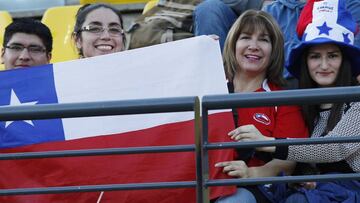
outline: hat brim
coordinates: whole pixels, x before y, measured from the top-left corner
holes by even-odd
[[[299,79],[300,75],[301,62],[301,58],[304,51],[309,47],[316,45],[325,44],[329,43],[338,45],[339,46],[343,53],[348,59],[351,65],[352,71],[353,76],[356,76],[360,74],[360,50],[358,47],[348,44],[336,41],[326,38],[317,38],[313,40],[300,43],[298,46],[292,49],[289,55],[289,58],[287,62],[286,67],[291,74],[295,77]]]

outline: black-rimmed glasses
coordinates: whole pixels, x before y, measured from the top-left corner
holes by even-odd
[[[40,46],[36,45],[32,45],[26,46],[19,44],[12,44],[4,47],[8,49],[12,52],[15,53],[20,53],[25,49],[27,49],[30,54],[34,55],[38,55],[42,54],[46,52],[46,49]]]

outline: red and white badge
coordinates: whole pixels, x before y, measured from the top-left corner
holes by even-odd
[[[270,125],[271,121],[268,116],[262,113],[255,113],[253,116],[254,120],[261,123],[266,125]]]

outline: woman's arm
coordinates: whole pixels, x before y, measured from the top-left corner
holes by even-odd
[[[238,141],[258,141],[275,140],[275,138],[273,137],[269,137],[265,136],[253,125],[245,125],[241,126],[228,133],[231,139]],[[255,148],[259,151],[270,152],[275,152],[276,147],[275,146],[272,146],[268,147],[261,147]]]
[[[360,155],[360,143],[335,143],[333,144],[307,145],[289,146],[287,159],[296,161],[305,162],[334,162],[343,160],[351,156],[355,153]],[[360,103],[357,102],[352,104],[348,111],[344,115],[331,132],[323,137],[360,136]]]
[[[291,160],[299,162],[334,162],[346,159],[348,157],[356,152],[360,153],[360,143],[336,143],[332,144],[306,145],[298,145],[279,147],[269,147],[257,148],[258,151],[274,152],[276,148],[275,158]],[[330,133],[325,136],[326,137],[353,136],[360,136],[360,103],[358,102],[353,104]],[[236,134],[233,139],[241,141],[270,140],[274,138],[265,137],[260,132],[260,134],[253,129],[250,130],[246,129]],[[242,132],[246,131],[246,133]]]
[[[254,125],[245,125],[238,128],[230,132],[229,135],[232,139],[239,141],[256,141],[273,140],[276,138],[308,138],[309,136],[308,130],[306,126],[302,115],[299,106],[278,106],[275,111],[275,120],[271,121],[274,123],[274,128],[272,131],[271,137],[264,136]],[[256,150],[267,152],[274,152],[276,147],[263,147]]]
[[[273,159],[273,160],[269,162],[262,166],[256,167],[250,167],[249,170],[250,177],[263,177],[276,176],[283,172],[287,175],[291,175],[293,172],[296,165],[296,162],[290,161],[281,160],[277,159]]]
[[[244,161],[234,161],[220,162],[216,164],[215,163],[215,167],[223,167],[223,172],[230,176],[238,178],[264,177],[275,176],[277,176],[280,172],[284,172],[286,174],[291,174],[296,166],[296,162],[291,161],[287,161],[276,159],[274,159],[262,166],[254,167],[248,167]]]

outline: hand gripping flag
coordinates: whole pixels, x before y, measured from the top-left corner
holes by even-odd
[[[186,96],[201,96],[211,94],[226,94],[227,90],[220,52],[217,41],[203,36],[125,52],[49,65],[0,72],[0,105],[37,105],[55,103],[89,102]],[[0,122],[0,146],[2,153],[87,149],[194,144],[194,112],[183,112],[122,116],[105,116],[97,117],[37,120],[8,121]],[[175,153],[164,153],[79,157],[33,159],[0,161],[0,189],[106,184],[185,181],[194,181],[196,177],[194,152],[179,152]],[[0,202],[159,202],[172,203],[195,202],[195,188],[117,191],[36,195],[0,196]],[[230,141],[226,134],[234,128],[230,110],[212,112],[209,117],[209,127],[210,141]],[[210,153],[210,179],[226,178],[220,170],[213,167],[215,162],[230,160],[233,158],[233,150],[217,150]],[[213,187],[211,191],[211,198],[233,193],[234,187]]]

